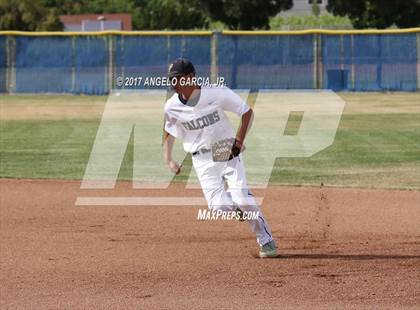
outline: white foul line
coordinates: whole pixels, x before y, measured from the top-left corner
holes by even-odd
[[[201,197],[77,197],[75,204],[77,206],[207,206],[207,203],[205,199]],[[261,205],[264,197],[255,197],[258,204]]]

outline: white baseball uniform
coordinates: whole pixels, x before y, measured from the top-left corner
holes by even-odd
[[[225,111],[229,111],[241,116],[251,108],[236,94],[230,89],[226,87],[202,87],[197,96],[187,102],[180,99],[179,95],[175,93],[165,104],[165,131],[171,135],[183,141],[184,150],[192,154],[193,165],[199,180],[210,210],[234,211],[238,208],[243,211],[259,211],[258,219],[248,220],[252,231],[256,234],[258,245],[263,245],[272,240],[271,231],[247,185],[245,170],[241,154],[231,160],[222,162],[213,160],[211,148],[212,144],[218,141],[235,137],[234,131]]]

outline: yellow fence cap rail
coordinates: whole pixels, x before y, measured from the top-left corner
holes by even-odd
[[[51,32],[46,31],[44,32],[20,31],[0,31],[0,35],[23,36],[98,36],[113,35],[136,36],[178,36],[208,36],[212,34],[212,31],[126,31],[108,30],[110,31],[74,32],[57,32],[59,31]]]
[[[393,34],[416,33],[420,33],[420,27],[416,28],[396,29],[387,29],[381,30],[377,29],[355,30],[338,30],[316,29],[299,30],[287,31],[273,31],[269,30],[265,31],[253,30],[248,31],[226,30],[222,31],[222,34],[227,35],[294,35],[317,34],[343,35],[360,34]]]
[[[213,31],[127,31],[110,30],[106,31],[76,32],[61,32],[57,31],[53,32],[45,31],[40,32],[24,31],[0,31],[0,35],[21,36],[100,36],[113,35],[136,36],[209,36],[213,34]],[[242,31],[238,30],[223,30],[220,34],[227,35],[298,35],[315,34],[338,35],[365,34],[395,34],[420,33],[420,27],[415,28],[397,29],[389,29],[381,30],[377,29],[355,30],[338,30],[316,29],[285,31],[275,31],[269,30],[265,31],[257,30]]]

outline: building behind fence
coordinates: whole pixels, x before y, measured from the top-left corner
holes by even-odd
[[[291,32],[247,31],[225,31],[218,33],[204,31],[192,32],[134,32],[50,33],[0,32],[0,93],[42,93],[107,94],[110,89],[117,88],[116,78],[159,77],[166,76],[168,62],[179,57],[186,57],[192,60],[199,76],[210,77],[213,81],[219,76],[224,77],[227,85],[235,89],[323,89],[358,91],[418,91],[420,87],[420,28],[400,30],[345,31],[313,30]],[[129,88],[145,88],[143,84]]]

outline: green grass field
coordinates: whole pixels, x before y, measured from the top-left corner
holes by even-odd
[[[344,93],[339,95],[346,101],[346,106],[334,144],[311,158],[303,159],[277,159],[270,179],[270,183],[294,185],[318,185],[385,188],[420,189],[420,93]],[[107,97],[38,95],[27,96],[0,96],[0,110],[1,129],[0,152],[1,157],[0,178],[29,178],[82,179]],[[129,146],[119,175],[119,179],[131,179],[132,171],[132,146]],[[289,121],[290,130],[297,126],[297,118]],[[161,120],[162,116],[158,115],[156,119]]]

